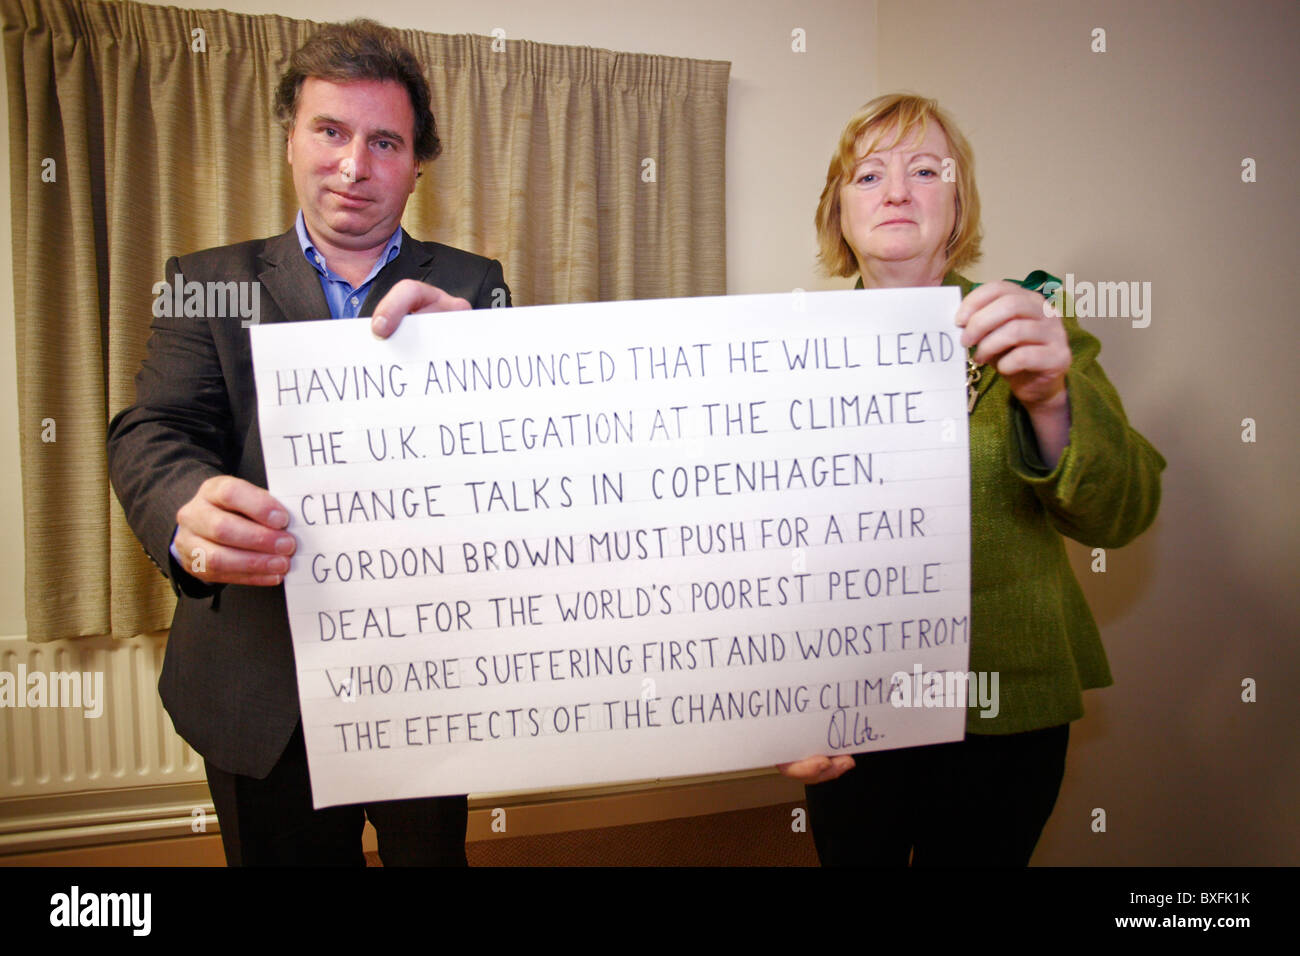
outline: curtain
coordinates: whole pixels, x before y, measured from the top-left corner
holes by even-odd
[[[17,368],[25,536],[27,632],[33,641],[109,633],[124,637],[167,628],[175,599],[131,533],[106,479],[105,430],[111,415],[131,402],[150,323],[153,287],[168,256],[285,231],[297,208],[281,130],[272,117],[273,88],[291,53],[318,27],[309,21],[87,0],[0,0],[9,106]],[[426,171],[408,205],[403,225],[417,238],[434,239],[502,260],[516,305],[725,293],[724,133],[729,64],[470,36],[448,36],[408,30],[400,34],[426,69],[444,152]]]

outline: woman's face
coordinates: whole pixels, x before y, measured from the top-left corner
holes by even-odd
[[[873,263],[911,264],[927,268],[942,268],[956,216],[956,182],[944,180],[944,159],[951,156],[948,140],[938,124],[931,121],[924,138],[918,138],[915,131],[889,149],[883,149],[860,158],[840,193],[841,227],[845,241],[854,252],[864,276],[873,272]],[[888,145],[896,134],[887,128],[877,142]]]

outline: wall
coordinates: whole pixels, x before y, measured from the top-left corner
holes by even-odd
[[[1082,322],[1103,341],[1101,361],[1123,398],[1131,420],[1168,459],[1161,513],[1154,528],[1130,547],[1108,553],[1105,573],[1092,573],[1090,555],[1076,547],[1074,564],[1103,631],[1116,685],[1085,694],[1087,716],[1073,726],[1066,784],[1034,861],[1041,864],[1296,864],[1300,850],[1294,810],[1299,792],[1295,566],[1300,510],[1293,490],[1296,467],[1295,332],[1287,300],[1297,265],[1295,158],[1300,152],[1295,52],[1300,36],[1300,8],[1293,3],[1172,0],[1051,3],[882,0],[879,6],[879,90],[915,89],[944,103],[973,143],[984,210],[985,257],[972,278],[1023,276],[1035,267],[1092,281],[1151,282],[1150,326],[1115,317]],[[1258,182],[1242,183],[1244,157],[1256,159]],[[1242,680],[1258,681],[1257,703],[1242,702]],[[1258,424],[1255,444],[1240,440],[1247,416]],[[1095,28],[1105,29],[1106,52],[1091,52]],[[1105,834],[1091,830],[1097,807],[1108,814]]]

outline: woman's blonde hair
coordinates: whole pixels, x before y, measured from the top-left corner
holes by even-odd
[[[950,117],[931,99],[910,94],[895,93],[877,97],[860,108],[847,122],[831,160],[815,218],[819,247],[818,258],[827,275],[845,277],[859,272],[857,260],[842,233],[840,192],[862,157],[879,149],[890,149],[916,131],[918,138],[926,136],[929,122],[937,122],[949,142],[955,167],[956,213],[953,231],[947,242],[945,272],[959,270],[979,260],[981,239],[980,210],[970,145]],[[892,142],[882,143],[883,136],[892,128],[895,133]]]

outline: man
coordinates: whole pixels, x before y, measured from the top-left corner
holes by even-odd
[[[109,429],[109,475],[132,527],[179,597],[160,682],[160,695],[179,733],[203,756],[229,864],[364,864],[360,838],[366,815],[376,827],[384,864],[465,864],[466,799],[462,796],[312,810],[283,580],[295,548],[286,510],[267,491],[247,330],[237,318],[156,318],[137,384],[137,402],[114,417]],[[427,82],[396,33],[369,20],[326,26],[294,53],[275,95],[300,210],[295,225],[279,236],[200,252],[167,262],[167,282],[256,282],[262,323],[371,315],[374,334],[388,335],[406,313],[509,305],[500,263],[442,245],[415,241],[400,228],[401,215],[422,169],[440,150]]]

